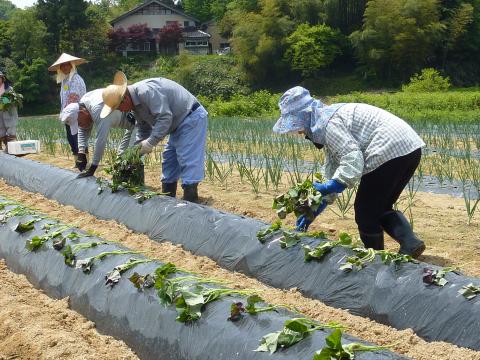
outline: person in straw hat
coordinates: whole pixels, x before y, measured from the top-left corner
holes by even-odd
[[[110,128],[117,128],[126,129],[118,150],[120,154],[124,152],[128,146],[130,142],[135,124],[135,120],[131,113],[126,114],[119,111],[114,111],[105,118],[100,120],[100,114],[104,104],[102,97],[103,89],[97,89],[87,93],[80,99],[79,103],[71,103],[63,110],[60,116],[61,121],[70,125],[70,129],[78,129],[78,143],[79,149],[77,166],[82,172],[76,177],[80,178],[93,176],[103,156],[106,147],[108,135]],[[94,124],[96,128],[96,133],[95,150],[90,167],[86,170],[87,162],[86,151],[88,148],[88,141]]]
[[[2,144],[6,145],[5,146],[5,152],[8,152],[8,142],[16,140],[16,128],[18,121],[18,115],[17,106],[13,103],[8,94],[15,94],[11,83],[5,74],[0,70],[0,149],[2,149]]]
[[[85,83],[81,76],[77,72],[76,67],[86,62],[85,59],[76,57],[65,53],[62,53],[60,57],[47,69],[50,71],[56,71],[56,81],[61,84],[60,93],[61,107],[60,112],[68,105],[72,103],[78,103],[81,98],[86,92],[86,88]],[[74,131],[72,132],[69,125],[65,123],[66,132],[68,141],[75,159],[75,163],[77,163],[78,151],[78,144],[77,133]]]
[[[163,78],[154,78],[141,81],[128,86],[126,75],[119,71],[115,74],[113,84],[104,89],[103,94],[104,106],[101,114],[102,118],[108,116],[113,110],[117,109],[123,112],[133,111],[137,122],[137,142],[141,148],[141,154],[150,153],[156,145],[169,134],[169,139],[163,152],[162,171],[162,191],[175,198],[177,187],[177,181],[181,179],[184,192],[183,200],[198,202],[198,183],[204,179],[204,164],[208,113],[192,94],[176,82]]]
[[[361,239],[365,247],[380,250],[384,248],[384,231],[400,244],[400,253],[418,257],[425,249],[425,243],[416,237],[408,221],[401,212],[393,210],[393,206],[413,175],[421,159],[421,148],[426,145],[417,134],[405,121],[386,111],[370,105],[353,103],[325,105],[319,100],[312,98],[308,90],[298,86],[284,93],[279,102],[281,116],[272,130],[279,134],[296,133],[302,134],[318,148],[324,148],[326,157],[324,175],[329,180],[324,183],[315,182],[313,186],[325,197],[315,215],[319,215],[338,193],[359,183],[354,205],[356,221]],[[312,222],[304,216],[297,218],[297,230],[305,231]]]

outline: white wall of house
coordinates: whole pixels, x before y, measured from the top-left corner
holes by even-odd
[[[140,24],[144,24],[146,23],[149,28],[154,29],[160,29],[167,25],[171,22],[177,22],[179,26],[183,27],[188,26],[195,26],[195,22],[179,14],[161,15],[151,15],[133,14],[123,19],[122,19],[114,24],[114,28],[115,30],[121,27],[125,29],[132,25]]]

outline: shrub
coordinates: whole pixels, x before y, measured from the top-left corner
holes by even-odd
[[[438,71],[432,68],[427,68],[422,70],[421,74],[416,74],[410,79],[410,83],[402,86],[402,91],[407,92],[439,92],[446,91],[451,87],[450,81],[448,77],[442,77]]]
[[[229,100],[224,100],[220,98],[212,100],[206,97],[199,96],[200,102],[204,105],[211,116],[225,116],[232,117],[236,116],[243,117],[275,117],[279,115],[278,104],[278,99],[280,98],[280,94],[272,94],[264,90],[263,90],[247,95],[236,94]]]
[[[235,94],[248,94],[249,90],[244,75],[236,63],[233,57],[229,56],[218,56],[214,55],[200,56],[194,56],[183,54],[179,56],[179,66],[175,73],[176,80],[194,94],[208,97],[212,99],[216,98],[220,98],[224,100],[230,99]]]

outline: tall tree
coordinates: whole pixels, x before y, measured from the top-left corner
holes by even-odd
[[[16,7],[11,1],[7,0],[0,0],[0,20],[5,20],[9,18],[11,14],[16,8]]]
[[[438,0],[369,0],[365,13],[363,29],[352,33],[350,37],[360,60],[366,66],[366,72],[379,78],[399,81],[408,79],[412,75],[420,70],[434,54],[435,47],[438,45],[446,26],[440,21]]]
[[[74,42],[75,36],[75,32],[89,27],[88,19],[86,15],[86,10],[89,4],[86,0],[38,0],[36,8],[39,19],[43,21],[47,27],[47,30],[50,36],[50,51],[55,54],[61,52],[62,47],[77,49]]]
[[[25,10],[18,10],[11,16],[9,28],[6,35],[11,39],[12,53],[12,58],[18,61],[24,60],[30,63],[34,58],[43,57],[46,53],[46,45],[47,33],[45,24],[36,18],[36,14],[33,8]]]
[[[183,0],[182,3],[185,13],[186,13],[196,18],[201,22],[205,22],[211,20],[213,16],[210,11],[210,7],[212,0]]]
[[[293,22],[286,16],[281,13],[280,8],[286,3],[276,0],[263,0],[261,6],[261,11],[258,13],[251,12],[242,14],[238,12],[241,16],[237,17],[233,30],[232,42],[235,53],[239,58],[241,64],[247,72],[251,80],[262,82],[279,80],[277,74],[284,73],[288,73],[288,66],[283,59],[286,48],[286,37],[293,29]]]
[[[288,59],[292,69],[300,71],[304,77],[316,76],[320,70],[331,64],[337,56],[341,54],[341,45],[343,37],[339,31],[333,29],[326,25],[321,25],[311,26],[307,24],[301,24],[287,39],[288,48],[286,52],[286,58]]]

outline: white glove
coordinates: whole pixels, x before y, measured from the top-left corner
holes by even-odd
[[[140,154],[143,155],[152,152],[154,146],[149,143],[147,139],[145,140],[144,140],[139,144],[141,145]]]

